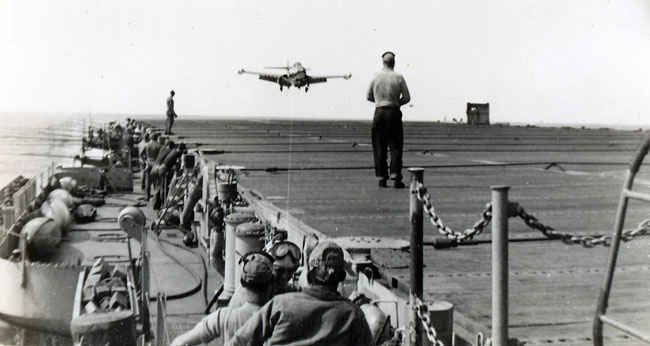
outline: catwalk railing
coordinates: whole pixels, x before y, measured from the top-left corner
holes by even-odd
[[[650,194],[642,193],[632,190],[635,176],[650,148],[650,137],[648,137],[638,151],[630,166],[622,191],[617,213],[613,235],[579,235],[557,231],[553,228],[542,223],[517,203],[508,200],[508,186],[492,186],[492,200],[483,211],[479,220],[471,227],[462,232],[453,231],[442,222],[423,183],[423,168],[410,168],[411,176],[410,199],[410,220],[411,226],[410,249],[411,256],[410,271],[410,299],[411,311],[409,327],[409,345],[421,346],[423,332],[430,343],[437,346],[451,343],[440,340],[434,324],[429,317],[427,305],[423,300],[423,220],[425,211],[433,227],[449,241],[436,243],[445,247],[455,246],[468,242],[485,230],[488,224],[492,222],[492,299],[492,336],[477,335],[477,345],[506,346],[518,343],[508,338],[508,218],[519,217],[531,228],[540,231],[547,239],[558,239],[568,244],[579,244],[589,249],[597,245],[611,246],[606,278],[603,284],[597,306],[593,327],[594,346],[603,346],[603,325],[607,324],[650,345],[650,336],[632,327],[606,315],[607,306],[621,242],[631,241],[650,234],[650,219],[645,219],[633,230],[623,231],[628,199],[650,202]]]

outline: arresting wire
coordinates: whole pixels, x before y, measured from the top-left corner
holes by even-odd
[[[419,167],[433,169],[460,168],[476,168],[495,167],[538,166],[544,165],[549,166],[567,165],[604,166],[626,166],[630,163],[624,162],[598,162],[594,161],[588,162],[549,161],[537,161],[535,162],[519,162],[497,163],[483,163],[461,164],[445,164],[423,165],[416,165]],[[268,173],[287,171],[317,171],[340,170],[373,170],[374,166],[367,165],[365,166],[327,166],[305,167],[285,167],[247,168],[246,171],[251,172],[270,172]]]

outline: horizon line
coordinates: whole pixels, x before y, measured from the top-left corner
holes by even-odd
[[[345,116],[317,115],[318,116],[300,115],[287,116],[278,114],[268,115],[229,114],[223,115],[191,114],[179,116],[178,120],[198,118],[217,118],[232,119],[241,118],[270,120],[268,119],[287,120],[333,120],[356,121],[372,121],[372,116],[351,115]],[[137,118],[152,119],[159,118],[164,120],[165,116],[163,113],[134,113],[84,112],[62,112],[52,111],[48,112],[30,111],[0,111],[0,116],[12,114],[47,115],[88,116]],[[576,126],[625,128],[644,127],[650,127],[650,122],[644,123],[615,123],[569,122],[565,123],[559,122],[548,122],[540,121],[528,122],[506,121],[494,121],[489,125],[510,125],[517,126],[534,125],[547,127]],[[448,124],[466,124],[465,121],[454,122],[450,120],[436,119],[425,120],[419,119],[403,120],[406,122],[436,122]]]

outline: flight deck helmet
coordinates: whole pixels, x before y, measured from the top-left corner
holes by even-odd
[[[328,241],[324,241],[317,245],[310,254],[308,266],[308,282],[313,283],[328,285],[331,284],[337,284],[345,279],[346,275],[344,257],[342,248],[335,243]]]
[[[270,255],[274,258],[274,267],[281,267],[289,269],[295,271],[299,267],[301,258],[301,251],[299,247],[295,244],[289,241],[281,241],[274,244],[269,251]]]
[[[281,241],[276,243],[270,248],[269,253],[273,258],[273,272],[276,282],[284,284],[290,281],[300,264],[301,257],[301,250],[297,245],[289,241]]]
[[[273,265],[273,259],[269,254],[262,252],[250,252],[240,259],[242,273],[241,274],[241,284],[245,287],[260,287],[267,286],[273,279],[272,269]]]

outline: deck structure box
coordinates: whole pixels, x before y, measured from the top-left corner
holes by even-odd
[[[483,103],[485,104],[477,103],[469,103],[468,101],[466,110],[467,120],[467,125],[490,125],[489,112],[489,103]]]

